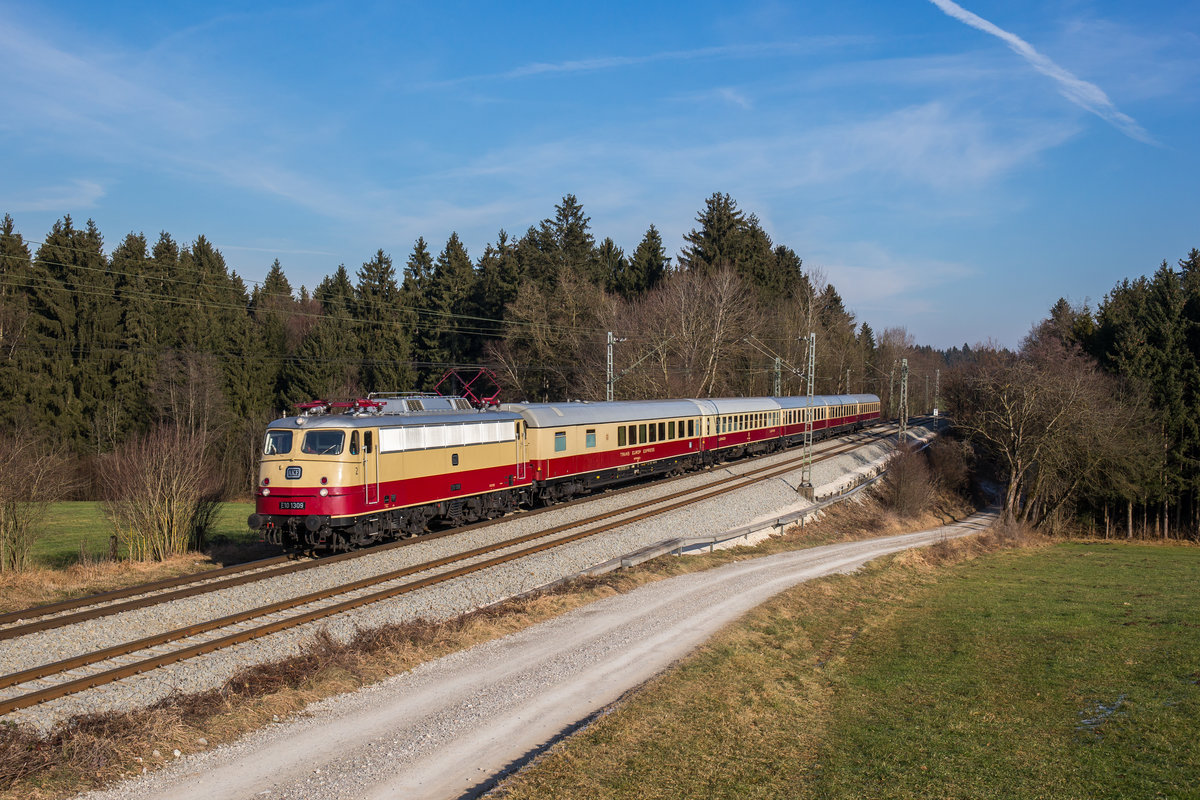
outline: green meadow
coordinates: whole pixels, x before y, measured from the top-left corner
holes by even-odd
[[[51,506],[34,546],[33,557],[36,565],[57,568],[63,568],[83,559],[106,558],[110,551],[110,538],[113,533],[99,502],[57,502]],[[223,503],[208,538],[211,542],[222,537],[233,542],[253,542],[258,540],[257,534],[252,534],[246,526],[246,518],[253,510],[253,503],[235,503]],[[118,556],[125,555],[119,549]]]

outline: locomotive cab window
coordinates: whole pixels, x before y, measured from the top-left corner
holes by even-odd
[[[291,452],[292,446],[293,431],[288,430],[268,430],[267,433],[263,451],[263,455],[283,455]]]
[[[352,431],[349,450],[350,455],[359,455],[359,431]]]
[[[371,454],[373,446],[373,431],[365,431],[363,437],[364,451]]]
[[[302,449],[305,454],[330,455],[340,455],[343,449],[345,440],[345,432],[338,430],[310,430],[305,433]]]

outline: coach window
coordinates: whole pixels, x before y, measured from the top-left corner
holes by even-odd
[[[695,433],[694,432],[694,420],[690,419],[688,421],[688,430],[687,437],[694,437]]]
[[[268,430],[263,451],[263,455],[281,455],[289,453],[292,448],[292,444],[293,432],[289,430]]]
[[[358,431],[352,431],[349,450],[350,455],[359,455],[359,435]]]
[[[666,436],[667,429],[666,422],[659,422],[658,425],[658,436],[660,441],[666,441],[667,437]]]
[[[595,429],[587,429],[586,432],[586,448],[592,448],[596,447],[596,433]]]
[[[625,426],[618,426],[618,447],[625,447],[627,444],[627,431]]]
[[[676,422],[672,419],[668,424],[668,438],[672,440],[676,439]]]
[[[649,423],[649,442],[654,444],[657,440],[657,432],[658,426],[653,423]]]
[[[647,443],[647,428],[646,424],[640,424],[638,427],[638,443],[643,444]]]
[[[556,452],[562,452],[566,450],[566,434],[563,430],[554,434],[555,440],[555,444],[554,448]]]

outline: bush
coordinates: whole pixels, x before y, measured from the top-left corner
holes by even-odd
[[[213,469],[208,436],[202,432],[191,432],[175,426],[158,426],[147,435],[136,437],[102,459],[103,508],[118,537],[133,560],[159,560],[188,551],[190,545],[201,543],[210,524],[222,487]]]
[[[971,474],[972,452],[969,445],[963,441],[942,436],[934,440],[928,449],[928,457],[934,476],[940,485],[950,491],[961,493],[969,487]]]
[[[910,517],[921,513],[929,506],[935,495],[934,483],[925,453],[908,445],[900,445],[890,456],[885,466],[886,472],[881,480],[878,495],[881,503],[902,517]]]

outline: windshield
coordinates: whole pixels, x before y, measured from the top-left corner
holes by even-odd
[[[268,430],[263,451],[264,455],[280,455],[289,453],[292,448],[292,442],[293,432],[289,430]]]
[[[310,454],[331,455],[341,454],[345,437],[345,432],[338,430],[311,430],[305,433],[302,452]]]

